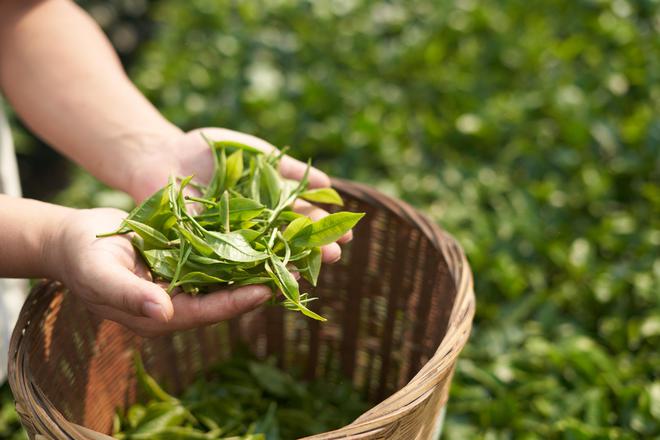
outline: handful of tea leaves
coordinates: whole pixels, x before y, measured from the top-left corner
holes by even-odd
[[[251,146],[235,142],[207,140],[213,152],[214,168],[212,177],[206,186],[194,182],[193,177],[171,178],[169,184],[155,193],[132,211],[118,230],[99,237],[135,232],[133,243],[156,279],[169,281],[169,292],[178,287],[191,294],[201,293],[227,286],[241,286],[253,284],[267,284],[284,294],[283,306],[318,320],[326,320],[307,307],[312,298],[307,293],[300,293],[298,283],[291,271],[297,272],[315,287],[321,266],[321,247],[335,241],[356,225],[364,213],[336,212],[315,222],[291,209],[298,197],[314,202],[344,205],[341,197],[331,188],[308,190],[309,162],[303,179],[296,181],[284,178],[276,171],[283,152],[265,153]],[[184,195],[187,189],[198,192],[199,196]]]
[[[124,412],[115,416],[113,432],[115,438],[123,440],[157,439],[256,440],[289,440],[335,429],[350,423],[369,407],[348,381],[338,384],[323,380],[303,383],[267,362],[259,362],[248,355],[238,355],[213,367],[188,387],[179,398],[170,395],[145,370],[140,357],[136,355],[135,360],[137,380],[144,393],[144,400],[131,406]]]

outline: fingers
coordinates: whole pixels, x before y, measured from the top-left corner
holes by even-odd
[[[268,287],[261,285],[254,285],[237,288],[233,290],[223,290],[212,293],[197,295],[180,294],[173,298],[173,302],[175,309],[175,316],[173,324],[179,328],[190,328],[201,325],[206,325],[226,320],[234,317],[253,309],[271,297],[271,292]]]
[[[167,322],[173,317],[173,307],[169,295],[159,286],[138,276],[130,270],[111,261],[98,261],[96,265],[97,271],[94,275],[93,299],[95,303],[111,307],[134,317],[142,316],[150,318],[160,322]]]
[[[217,128],[205,128],[199,130],[212,140],[223,140],[234,141],[250,145],[265,152],[270,152],[277,148],[266,141],[255,136],[227,129]],[[279,172],[284,176],[291,179],[300,180],[304,176],[307,164],[289,156],[285,156],[281,159]],[[331,183],[329,177],[323,172],[315,168],[311,168],[308,177],[310,188],[329,187]]]
[[[173,318],[166,323],[160,322],[156,319],[143,317],[136,317],[115,308],[103,305],[89,305],[91,311],[104,318],[120,323],[139,335],[151,337],[170,333],[174,331],[183,330],[212,324],[229,319],[254,309],[271,297],[271,291],[267,286],[260,285],[242,287],[232,290],[223,290],[212,293],[198,295],[178,294],[171,299],[174,309]]]

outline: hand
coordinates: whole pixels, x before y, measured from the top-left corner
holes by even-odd
[[[46,256],[51,273],[64,284],[85,303],[89,310],[101,317],[118,322],[139,335],[150,337],[214,323],[228,319],[251,310],[270,298],[271,294],[269,287],[259,285],[243,287],[231,290],[223,290],[203,295],[178,294],[170,297],[161,286],[153,282],[149,271],[130,243],[130,236],[116,236],[99,239],[95,235],[117,229],[127,214],[121,210],[99,208],[88,210],[72,210],[50,234]]]
[[[212,177],[213,161],[210,148],[201,136],[201,132],[212,140],[230,140],[248,144],[269,153],[276,148],[264,140],[248,134],[220,128],[204,128],[185,133],[180,133],[168,138],[152,142],[142,149],[133,162],[133,171],[128,192],[137,200],[142,200],[166,184],[170,174],[185,176],[194,174],[199,181],[206,182]],[[280,163],[280,173],[285,177],[292,179],[299,179],[303,177],[307,164],[288,156],[284,156]],[[295,210],[309,217],[314,221],[328,215],[327,212],[303,200],[298,200],[294,206]],[[331,184],[329,177],[319,170],[312,168],[308,177],[311,188],[327,187]],[[338,261],[341,256],[341,250],[336,242],[322,248],[323,262],[330,263]],[[337,243],[344,243],[352,240],[352,231],[340,238]]]

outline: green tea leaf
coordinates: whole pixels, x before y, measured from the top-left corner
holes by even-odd
[[[170,279],[174,276],[178,259],[179,259],[178,252],[174,250],[151,249],[142,251],[142,254],[152,272],[161,277],[166,279]]]
[[[230,208],[229,203],[229,196],[227,191],[225,191],[222,196],[218,205],[219,213],[219,221],[222,226],[225,233],[230,232],[230,221],[229,212]]]
[[[170,425],[156,431],[132,434],[129,438],[131,440],[212,440],[221,439],[216,435],[210,435],[201,431],[196,430],[192,428],[181,426],[176,426]],[[242,439],[235,437],[234,440],[242,440]],[[223,438],[226,440],[231,440],[228,438]]]
[[[140,425],[138,425],[130,436],[131,439],[152,439],[157,434],[165,428],[178,425],[186,419],[187,412],[184,407],[177,403],[167,402],[156,402],[148,406],[144,417]]]
[[[196,284],[214,284],[223,283],[227,281],[207,274],[202,272],[194,271],[196,272],[190,272],[185,275],[179,279],[176,283],[177,287],[178,286],[195,283]]]
[[[240,149],[230,155],[227,159],[226,166],[226,177],[225,188],[233,188],[242,176],[243,170],[243,151],[244,150]]]
[[[258,155],[264,155],[263,151],[259,149],[246,144],[235,141],[220,140],[222,141],[213,141],[213,146],[216,148],[225,148],[229,149],[233,148],[242,150]]]
[[[248,197],[258,203],[262,203],[260,192],[261,170],[261,165],[263,161],[261,156],[257,156],[250,159],[250,171],[249,175],[250,179],[248,185]]]
[[[159,231],[146,224],[126,218],[123,223],[136,233],[144,240],[144,244],[150,247],[169,247],[169,239]]]
[[[180,247],[179,259],[178,259],[174,275],[173,276],[168,287],[167,292],[171,293],[178,284],[179,286],[179,278],[183,269],[184,265],[186,264],[187,260],[193,249],[190,243],[186,242],[182,240]]]
[[[252,376],[263,389],[272,394],[279,397],[286,397],[289,393],[289,389],[292,387],[291,378],[282,371],[266,363],[250,362],[247,365]]]
[[[264,211],[265,207],[259,203],[258,203],[253,200],[241,197],[229,198],[229,218],[231,222],[241,222],[253,219],[258,216]]]
[[[126,418],[130,426],[133,428],[137,427],[144,418],[146,414],[146,409],[143,405],[137,404],[133,404],[129,409],[126,414]]]
[[[271,256],[270,260],[265,267],[273,281],[283,294],[288,301],[295,307],[294,310],[298,310],[307,316],[320,321],[326,321],[326,319],[308,309],[300,301],[300,296],[298,284],[293,276],[283,264],[275,257]]]
[[[265,260],[268,256],[264,253],[258,251],[251,247],[249,243],[243,235],[239,232],[231,232],[226,234],[212,231],[206,231],[205,240],[216,255],[225,260],[237,262],[249,262]]]
[[[312,202],[330,204],[341,206],[343,206],[344,203],[341,197],[334,189],[330,188],[319,188],[305,191],[301,193],[299,197]]]
[[[145,200],[132,211],[126,219],[132,220],[149,225],[158,229],[159,225],[155,220],[158,216],[162,215],[165,208],[168,208],[168,197],[167,193],[168,187],[163,187]]]
[[[290,210],[283,210],[280,214],[278,218],[279,221],[282,221],[286,223],[291,222],[296,219],[301,217],[305,217],[304,215]]]
[[[312,220],[307,217],[303,216],[294,219],[286,228],[283,233],[283,238],[288,241],[291,241],[299,233],[308,226],[312,224]]]
[[[139,352],[136,352],[134,356],[134,364],[136,372],[137,381],[143,389],[151,398],[161,402],[173,403],[177,403],[179,400],[165,392],[160,386],[146,371]]]
[[[214,146],[213,150],[214,164],[214,172],[206,191],[203,196],[205,198],[216,198],[224,191],[226,183],[226,155],[224,147],[220,146],[219,148]]]
[[[278,258],[271,256],[269,260],[269,265],[271,269],[271,276],[278,286],[286,298],[297,304],[299,296],[299,289],[297,281],[289,271]]]
[[[302,259],[300,263],[302,267],[299,272],[304,278],[312,284],[312,286],[316,286],[322,262],[322,255],[320,247],[314,247],[306,258]]]
[[[292,246],[309,247],[323,246],[334,242],[354,227],[357,223],[364,215],[364,213],[338,212],[327,216],[305,227],[302,231],[298,232],[291,242]]]
[[[236,286],[241,286],[261,284],[266,284],[273,280],[269,277],[259,276],[254,276],[247,278],[243,279],[239,279],[233,283]]]
[[[215,254],[214,249],[211,245],[201,238],[192,232],[182,227],[177,229],[182,236],[192,245],[195,250],[204,256],[208,257]]]
[[[269,163],[265,162],[261,166],[260,185],[260,191],[261,199],[269,208],[274,209],[279,205],[282,192],[282,182],[279,173]]]

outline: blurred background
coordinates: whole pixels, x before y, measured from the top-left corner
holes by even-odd
[[[362,181],[414,204],[460,240],[473,267],[478,306],[473,334],[458,365],[449,404],[444,439],[653,438],[660,436],[660,45],[660,0],[595,0],[336,0],[332,1],[268,0],[245,2],[224,0],[96,1],[80,2],[108,33],[133,80],[166,116],[184,129],[213,125],[252,133],[280,146],[291,145],[294,157],[314,159],[315,165],[336,176]],[[44,145],[13,120],[24,195],[77,207],[106,206],[131,207],[127,196],[107,189]],[[15,422],[7,404],[0,414],[0,438],[9,438]]]

